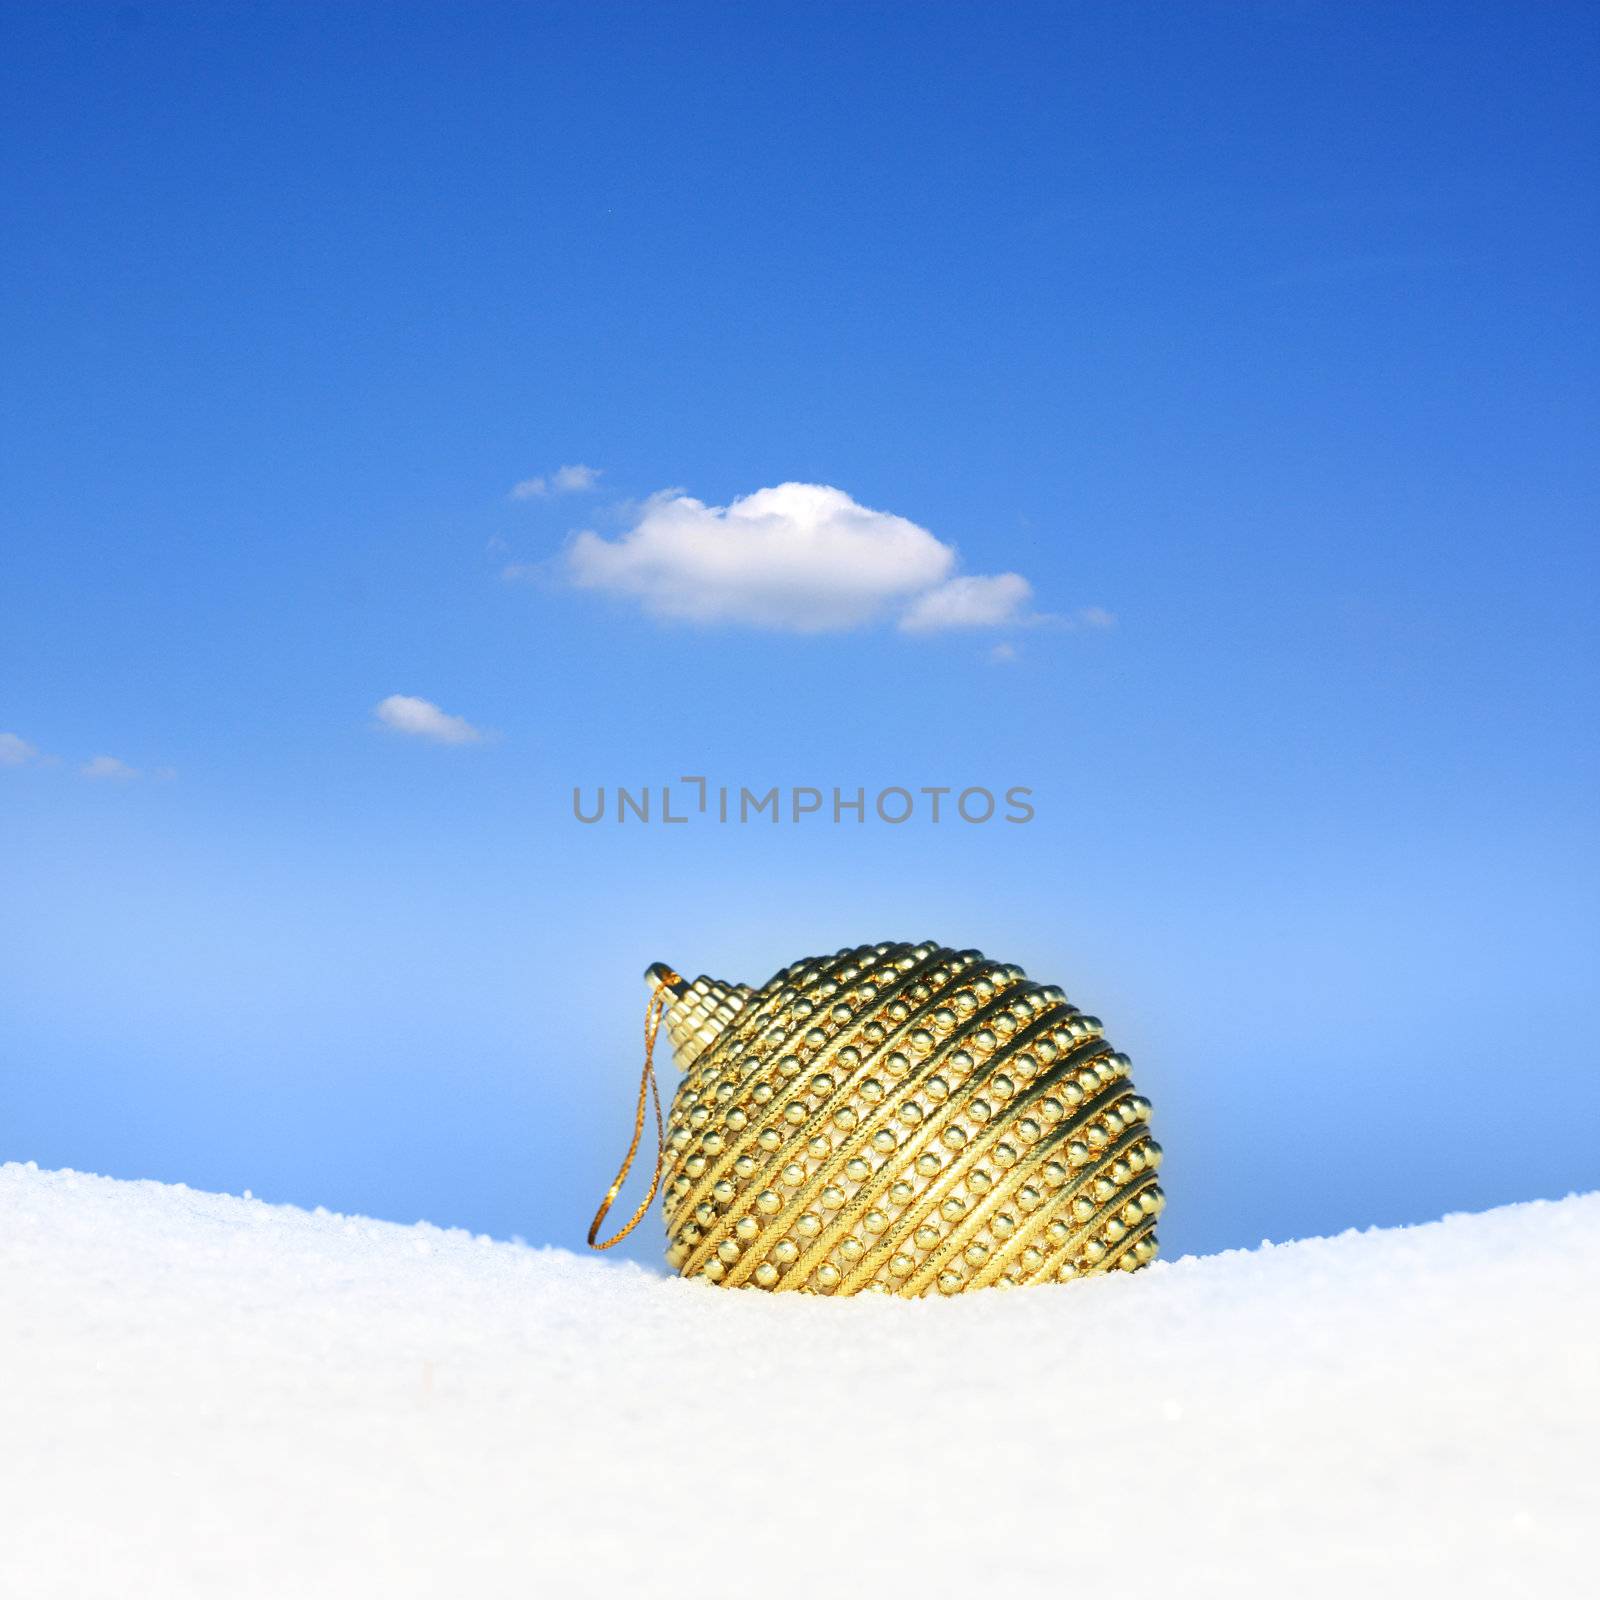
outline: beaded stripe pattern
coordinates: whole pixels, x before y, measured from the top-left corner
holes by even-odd
[[[1131,1089],[1128,1059],[1105,1040],[1100,1022],[1068,1003],[1060,988],[1030,983],[1021,969],[933,943],[858,946],[790,965],[758,989],[703,977],[687,983],[663,967],[651,968],[651,981],[672,995],[661,1021],[683,1077],[672,1103],[662,1174],[670,1263],[679,1273],[725,1286],[833,1294],[885,1292],[909,1297],[1053,1281],[1144,1265],[1157,1255],[1155,1224],[1165,1201],[1156,1179],[1162,1149],[1148,1134],[1149,1102]]]

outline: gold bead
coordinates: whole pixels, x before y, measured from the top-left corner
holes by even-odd
[[[967,1143],[967,1137],[965,1131],[958,1125],[953,1125],[944,1129],[940,1136],[941,1140],[948,1149],[959,1150]]]
[[[786,1106],[784,1112],[785,1119],[792,1124],[799,1124],[808,1120],[809,1112],[807,1107],[803,1102],[791,1101]]]
[[[783,1200],[774,1190],[766,1189],[759,1192],[756,1197],[755,1202],[757,1209],[766,1214],[774,1214],[782,1208]]]
[[[756,1237],[760,1230],[759,1224],[754,1218],[746,1216],[739,1219],[734,1226],[734,1233],[738,1240],[744,1243],[748,1243]]]
[[[734,1161],[734,1171],[740,1178],[747,1178],[753,1175],[757,1164],[751,1156],[742,1154]]]
[[[832,1076],[827,1074],[817,1074],[810,1080],[810,1087],[812,1091],[821,1096],[825,1096],[831,1093],[836,1085]]]
[[[816,1281],[819,1287],[825,1290],[832,1290],[841,1280],[842,1274],[839,1268],[829,1261],[821,1265],[816,1271]]]
[[[881,1154],[890,1154],[897,1148],[897,1138],[891,1129],[880,1129],[872,1135],[871,1143],[874,1150]]]
[[[732,1200],[736,1192],[735,1186],[730,1180],[722,1179],[716,1182],[712,1188],[713,1197],[724,1206]]]
[[[795,1242],[789,1239],[785,1239],[778,1242],[771,1251],[771,1258],[776,1262],[782,1265],[790,1264],[798,1257],[799,1249]]]
[[[779,1274],[777,1267],[769,1262],[764,1262],[757,1267],[753,1275],[755,1282],[763,1288],[770,1288],[778,1282]]]
[[[892,1185],[888,1197],[891,1203],[901,1208],[911,1200],[915,1192],[913,1187],[909,1182],[902,1180]]]
[[[988,1260],[989,1252],[988,1247],[981,1242],[975,1241],[966,1247],[963,1253],[965,1260],[974,1267],[978,1267]]]
[[[1001,1212],[990,1218],[990,1229],[997,1238],[1004,1239],[1009,1237],[1015,1232],[1017,1224],[1015,1219],[1009,1212]]]
[[[940,1210],[945,1219],[949,1221],[957,1221],[965,1214],[966,1208],[965,1201],[958,1196],[951,1195],[942,1202]]]
[[[895,1253],[889,1260],[888,1269],[894,1276],[903,1278],[910,1275],[915,1270],[915,1260],[910,1256],[903,1253]]]
[[[726,1269],[724,1264],[721,1260],[713,1258],[701,1269],[700,1275],[712,1283],[718,1283],[725,1275]]]
[[[868,1163],[859,1156],[846,1161],[845,1172],[847,1177],[858,1183],[866,1180],[870,1175],[871,1169]]]
[[[950,1295],[957,1293],[964,1285],[964,1280],[959,1272],[953,1269],[947,1268],[939,1273],[936,1280],[936,1286],[941,1294]]]
[[[799,1163],[789,1162],[781,1170],[779,1176],[782,1183],[789,1187],[796,1187],[803,1183],[805,1178],[805,1170]]]
[[[876,1234],[881,1233],[886,1230],[889,1224],[889,1217],[883,1212],[875,1208],[868,1210],[863,1219],[863,1225],[868,1232]]]
[[[768,1128],[763,1130],[757,1137],[757,1143],[764,1151],[771,1152],[779,1148],[782,1142],[782,1135],[775,1129]]]
[[[821,1204],[825,1209],[834,1210],[844,1205],[846,1198],[845,1192],[839,1186],[830,1184],[822,1189],[819,1198]]]
[[[809,1211],[802,1214],[795,1222],[796,1231],[807,1237],[814,1237],[821,1231],[822,1219],[814,1212]]]
[[[863,1241],[853,1235],[848,1235],[839,1245],[839,1252],[847,1261],[854,1262],[858,1261],[865,1252],[866,1247]]]
[[[942,1236],[936,1227],[925,1222],[915,1230],[914,1243],[922,1250],[930,1250],[938,1244]]]
[[[930,1177],[940,1172],[942,1163],[940,1157],[936,1152],[927,1151],[919,1155],[914,1168],[920,1176]]]
[[[739,1244],[731,1239],[725,1239],[718,1244],[716,1253],[723,1262],[730,1264],[737,1261],[741,1252]]]

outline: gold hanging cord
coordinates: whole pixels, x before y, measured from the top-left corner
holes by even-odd
[[[608,1250],[627,1236],[645,1216],[659,1189],[665,1157],[664,1127],[658,1087],[653,1064],[653,1054],[657,1033],[666,1008],[674,996],[673,985],[682,984],[676,973],[668,973],[653,989],[647,1009],[644,1029],[645,1053],[632,1139],[617,1175],[606,1192],[588,1232],[587,1244],[597,1250]],[[658,1137],[658,1147],[654,1171],[648,1192],[625,1224],[609,1238],[597,1242],[597,1236],[628,1175],[638,1152],[644,1129],[647,1098],[653,1103]]]

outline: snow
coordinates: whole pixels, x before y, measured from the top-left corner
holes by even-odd
[[[1140,1596],[1594,1592],[1595,1441],[1600,1423],[1600,1194],[1161,1265],[1135,1276],[921,1303],[726,1293],[598,1258],[192,1191],[12,1165],[0,1166],[0,1594],[23,1597],[378,1596],[682,1595],[1006,1597],[1024,1592]]]

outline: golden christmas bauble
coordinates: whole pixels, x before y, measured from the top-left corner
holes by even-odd
[[[1097,1020],[1068,1003],[1060,989],[1031,983],[1020,968],[936,945],[884,943],[794,962],[759,988],[702,977],[689,982],[659,963],[646,973],[653,995],[647,1038],[663,1027],[683,1076],[673,1099],[658,1170],[667,1217],[668,1261],[679,1273],[721,1285],[844,1295],[868,1290],[910,1296],[1060,1280],[1143,1265],[1156,1255],[1155,1223],[1164,1202],[1155,1178],[1162,1151],[1148,1133],[1149,1102],[1132,1091],[1127,1057],[1111,1049]]]

